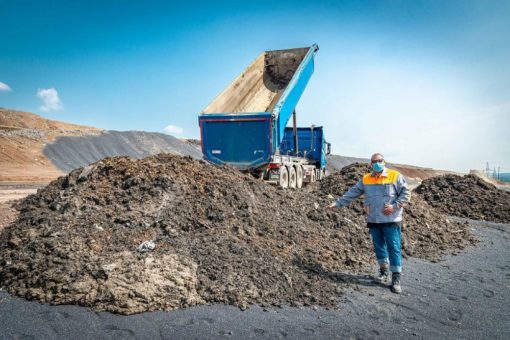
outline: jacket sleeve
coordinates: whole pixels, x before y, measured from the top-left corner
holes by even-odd
[[[403,175],[399,175],[397,180],[396,187],[396,198],[394,203],[398,209],[399,208],[402,207],[405,203],[409,202],[411,194],[406,180],[404,176]]]
[[[356,184],[349,189],[343,196],[337,199],[335,203],[337,207],[341,207],[349,205],[352,202],[359,197],[364,194],[364,186],[362,180],[359,180]]]

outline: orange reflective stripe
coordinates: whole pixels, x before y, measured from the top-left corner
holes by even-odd
[[[371,172],[363,176],[363,183],[364,185],[368,185],[383,184],[381,185],[389,184],[393,184],[397,182],[398,177],[400,174],[397,170],[387,169],[387,176],[385,177],[381,176],[379,177],[375,177],[371,176]]]

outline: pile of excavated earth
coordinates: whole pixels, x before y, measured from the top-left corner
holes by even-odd
[[[510,193],[499,189],[497,187],[474,175],[468,175],[462,176],[450,174],[426,179],[415,191],[432,206],[447,214],[466,218],[503,223],[510,223]]]
[[[368,170],[363,165],[353,164],[323,180],[299,190],[285,190],[269,185],[229,167],[217,167],[189,157],[161,154],[140,160],[124,157],[108,158],[59,178],[18,204],[19,216],[0,236],[0,285],[13,294],[56,304],[77,304],[91,307],[95,310],[127,314],[155,310],[168,310],[201,304],[224,303],[246,308],[250,304],[278,306],[319,305],[333,308],[346,284],[352,281],[351,274],[372,272],[374,265],[372,245],[364,219],[361,199],[349,207],[332,211],[323,208],[358,180]],[[475,242],[467,225],[449,219],[414,195],[405,215],[403,248],[406,255],[436,260],[443,254],[455,252]]]
[[[470,233],[467,224],[455,221],[432,207],[418,195],[411,194],[411,201],[406,205],[402,227],[402,248],[404,255],[424,258],[434,262],[440,259],[443,255],[464,249],[466,245],[474,244],[476,240]],[[330,194],[329,197],[341,196],[346,191],[370,170],[367,165],[356,163],[344,168],[339,172],[332,174],[321,181],[318,195]],[[362,199],[358,199],[347,208],[343,208],[340,212],[346,218],[352,218],[362,215],[364,208]],[[358,223],[366,230],[364,216]]]

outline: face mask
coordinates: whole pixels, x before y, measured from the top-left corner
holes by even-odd
[[[380,172],[384,170],[385,166],[384,167],[384,162],[376,162],[372,164],[372,169],[377,172]]]

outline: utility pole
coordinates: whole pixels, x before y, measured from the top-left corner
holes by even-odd
[[[500,166],[498,166],[498,174],[497,177],[499,181],[500,179]]]

